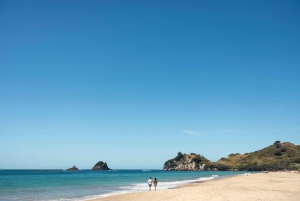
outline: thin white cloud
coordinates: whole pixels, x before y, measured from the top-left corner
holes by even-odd
[[[198,132],[190,130],[181,130],[181,132],[192,135],[198,136],[203,133],[199,132]]]

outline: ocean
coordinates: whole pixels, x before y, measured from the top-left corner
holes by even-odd
[[[157,178],[158,182],[157,190],[170,188],[174,188],[178,185],[199,181],[209,180],[239,174],[243,174],[246,172],[214,171],[172,171],[150,170],[123,170],[101,171],[82,170],[74,172],[60,171],[32,170],[0,170],[0,201],[33,201],[37,200],[60,201],[79,201],[112,195],[133,192],[148,191],[147,181],[151,176],[152,179]]]

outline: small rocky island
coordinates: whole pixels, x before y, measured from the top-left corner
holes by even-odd
[[[96,163],[92,169],[93,171],[106,170],[110,170],[112,169],[108,168],[107,163],[102,161],[98,161],[100,162]]]
[[[79,171],[79,170],[75,165],[71,168],[69,168],[65,171]]]

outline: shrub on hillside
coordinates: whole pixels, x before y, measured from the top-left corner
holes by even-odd
[[[279,150],[282,152],[286,152],[286,147],[285,149],[284,147]]]
[[[300,163],[300,157],[295,159],[294,160],[295,163]]]
[[[228,155],[228,157],[238,155],[240,155],[240,153],[232,153]]]
[[[205,166],[207,168],[205,169],[210,169],[212,170],[216,168],[217,170],[222,171],[227,171],[231,169],[232,167],[230,166],[218,163],[210,163]]]
[[[278,150],[277,149],[274,153],[274,155],[279,156],[283,155],[282,154],[282,152]]]
[[[197,164],[201,163],[202,161],[200,157],[196,157],[192,159],[192,162],[195,162]]]

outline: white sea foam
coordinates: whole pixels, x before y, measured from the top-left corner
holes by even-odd
[[[134,185],[120,187],[121,191],[115,191],[110,193],[99,195],[91,196],[87,196],[86,195],[85,200],[91,200],[97,198],[107,197],[113,195],[129,193],[137,192],[148,191],[149,187],[148,187],[147,183],[135,183],[137,184],[132,184]],[[180,185],[196,182],[203,181],[211,180],[216,178],[220,176],[216,175],[213,175],[210,177],[201,177],[197,179],[191,180],[176,181],[168,182],[163,182],[159,181],[157,189],[160,190],[166,189],[175,188]]]
[[[98,198],[109,197],[107,196],[122,194],[138,192],[148,191],[149,187],[148,187],[147,183],[137,183],[135,184],[131,184],[133,185],[118,187],[121,189],[118,191],[114,191],[109,193],[98,195],[85,196],[80,198],[64,199],[64,198],[52,200],[49,201],[77,201],[92,200]],[[201,177],[193,180],[173,181],[168,182],[170,181],[165,182],[163,181],[159,181],[157,190],[161,190],[166,189],[175,188],[180,185],[196,182],[203,181],[211,180],[216,178],[220,176],[216,175],[213,175],[210,177]]]

